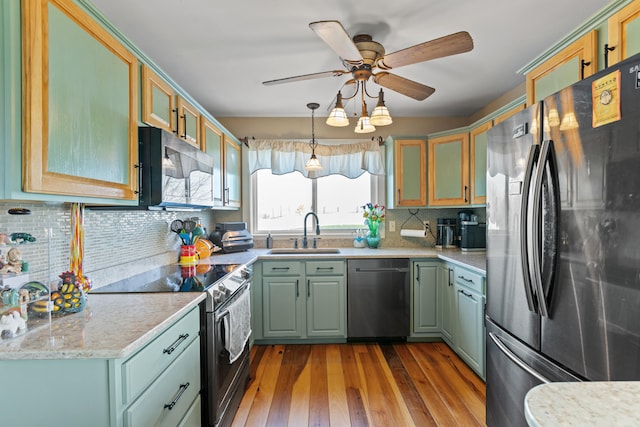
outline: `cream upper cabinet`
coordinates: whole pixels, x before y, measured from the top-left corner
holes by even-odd
[[[178,137],[192,145],[205,151],[201,145],[201,115],[197,108],[192,105],[174,91],[170,85],[147,66],[143,64],[142,69],[142,121],[150,125],[175,133]]]
[[[162,79],[147,66],[143,64],[142,69],[142,120],[149,125],[173,132],[175,128],[175,93],[169,84]]]
[[[194,146],[200,148],[200,114],[197,109],[180,96],[177,96],[177,118],[178,122],[177,127],[177,133],[179,137]]]
[[[23,164],[23,188],[25,192],[101,198],[128,201],[137,200],[138,172],[135,166],[138,160],[138,64],[134,55],[73,2],[60,0],[22,1],[22,42],[27,48],[22,50]]]
[[[598,40],[597,30],[593,30],[562,50],[526,74],[527,105],[531,105],[551,94],[580,80],[593,74],[598,71],[598,50],[597,46]]]
[[[223,206],[224,190],[224,183],[223,166],[224,162],[223,151],[224,150],[223,141],[224,136],[221,130],[210,121],[203,117],[201,121],[201,149],[214,158],[214,165],[213,171],[214,179],[214,187],[213,191],[214,201],[214,206]]]
[[[230,138],[224,135],[224,163],[223,167],[224,181],[223,206],[231,208],[237,208],[241,207],[241,147]]]
[[[426,140],[422,139],[396,139],[387,141],[387,202],[388,208],[414,207],[425,207],[427,203],[426,184],[426,165],[427,161]]]
[[[613,15],[608,20],[608,46],[615,48],[608,53],[608,64],[612,65],[633,55],[640,52],[640,0],[636,0],[631,3]]]
[[[470,204],[469,163],[469,132],[438,137],[428,140],[428,205],[433,206],[453,206],[466,205]]]
[[[487,169],[486,165],[487,159],[487,132],[492,126],[492,122],[489,121],[474,128],[470,132],[469,140],[470,160],[470,205],[486,204],[486,175]]]

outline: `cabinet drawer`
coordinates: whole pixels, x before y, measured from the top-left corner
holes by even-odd
[[[298,261],[268,261],[263,263],[263,275],[268,276],[300,275],[301,271],[301,263]]]
[[[124,412],[124,426],[129,427],[143,426],[174,427],[183,419],[200,391],[200,339],[195,339],[189,345],[143,394],[128,408]]]
[[[155,379],[161,372],[165,370],[198,335],[199,331],[199,308],[196,307],[184,317],[176,322],[158,337],[122,365],[123,397],[123,403],[127,404],[131,401]]]
[[[306,275],[345,275],[345,261],[336,260],[334,261],[306,261]]]
[[[455,267],[454,269],[455,283],[460,285],[465,286],[483,295],[484,295],[484,278],[481,274],[473,272],[463,268]]]

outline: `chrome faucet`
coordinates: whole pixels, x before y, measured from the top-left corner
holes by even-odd
[[[304,220],[304,234],[302,242],[302,247],[305,249],[309,248],[308,247],[307,230],[307,219],[309,215],[311,215],[315,218],[316,222],[316,235],[320,235],[320,230],[318,217],[312,210],[305,215]]]

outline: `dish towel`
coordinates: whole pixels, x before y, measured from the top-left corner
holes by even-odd
[[[239,357],[243,350],[245,345],[249,338],[251,333],[251,320],[250,297],[250,292],[244,291],[240,296],[227,307],[229,314],[223,318],[225,330],[225,347],[230,354],[230,363],[232,363]]]

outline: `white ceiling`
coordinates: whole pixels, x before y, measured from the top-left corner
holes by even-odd
[[[318,116],[326,116],[337,91],[351,76],[333,77],[269,86],[262,85],[262,81],[343,68],[340,59],[308,26],[309,22],[321,20],[339,20],[350,35],[365,33],[384,45],[388,53],[462,30],[471,33],[475,48],[470,52],[398,68],[391,72],[436,88],[436,92],[424,101],[417,101],[385,89],[386,104],[394,116],[468,116],[525,80],[517,71],[606,6],[607,0],[321,0],[314,1],[300,0],[92,0],[95,5],[135,44],[215,117],[300,117],[309,115],[306,103],[319,102]],[[378,86],[372,83],[369,93],[376,93]],[[355,107],[345,105],[350,114]],[[369,112],[375,103],[371,100]]]

